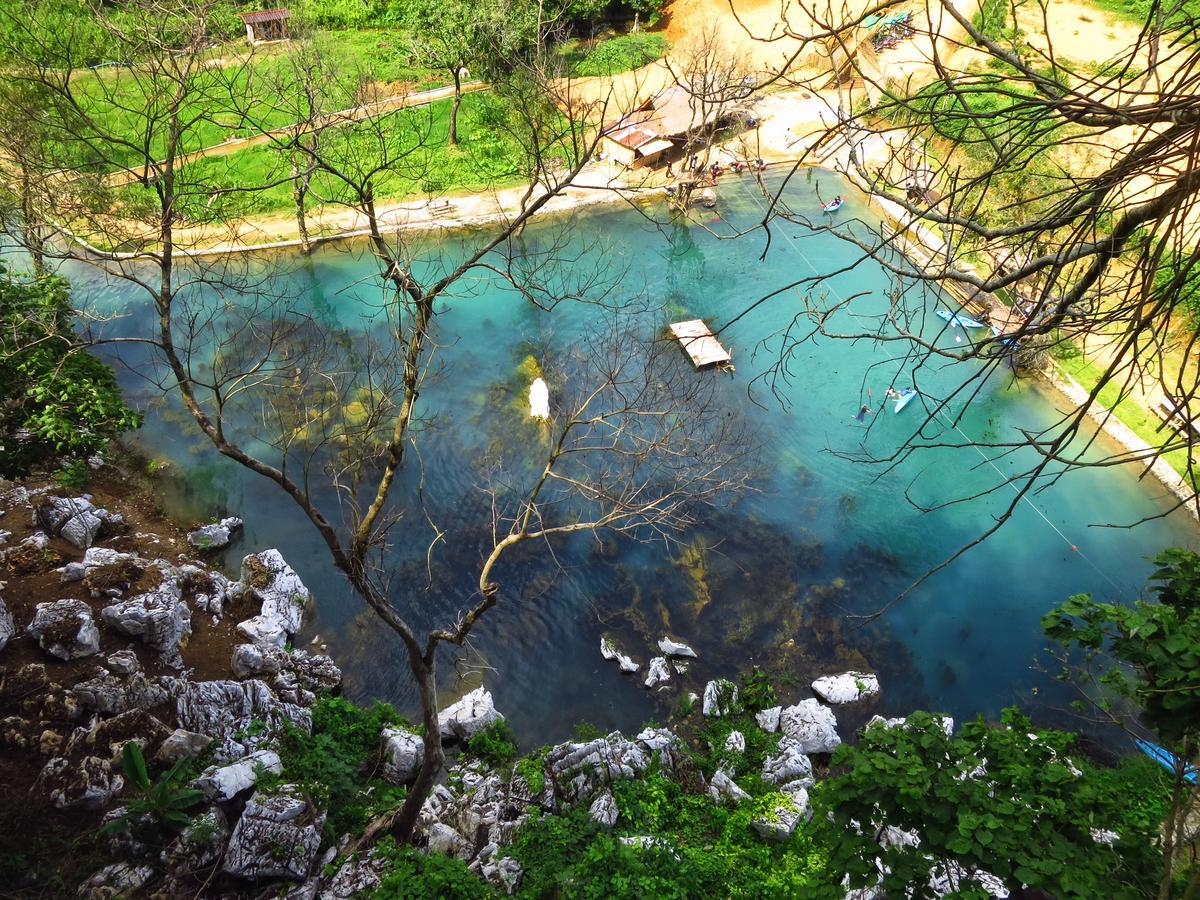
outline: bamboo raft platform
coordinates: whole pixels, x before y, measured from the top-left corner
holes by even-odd
[[[713,366],[721,368],[732,368],[732,358],[730,353],[721,345],[712,331],[702,320],[697,319],[671,324],[668,329],[684,349],[697,369]]]

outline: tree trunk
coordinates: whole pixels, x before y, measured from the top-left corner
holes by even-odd
[[[21,194],[24,242],[31,258],[34,274],[39,277],[45,274],[44,248],[41,230],[38,223],[31,195],[32,189],[27,171],[22,166],[21,173]]]
[[[452,72],[454,84],[454,94],[449,121],[449,134],[448,139],[450,146],[457,146],[458,141],[457,134],[457,118],[461,100],[461,67],[453,67]]]
[[[298,230],[303,251],[306,255],[311,252],[311,243],[306,221],[306,199],[311,168],[301,172],[299,154],[293,150],[291,157],[291,165],[293,181],[293,192]]]
[[[440,735],[436,690],[436,677],[434,657],[432,649],[428,657],[423,659],[410,653],[410,666],[419,686],[422,712],[422,730],[424,757],[416,779],[409,789],[405,802],[392,827],[392,834],[399,843],[411,843],[418,816],[444,761],[444,752]]]

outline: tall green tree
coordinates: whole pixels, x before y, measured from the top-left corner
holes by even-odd
[[[1177,859],[1185,839],[1187,820],[1196,807],[1197,787],[1187,778],[1187,766],[1200,759],[1200,555],[1180,548],[1168,548],[1153,559],[1157,567],[1149,579],[1152,599],[1127,604],[1097,602],[1088,594],[1075,595],[1042,618],[1046,634],[1075,655],[1069,659],[1074,672],[1101,692],[1092,699],[1116,723],[1136,729],[1135,720],[1156,733],[1157,741],[1174,754],[1176,760],[1171,802],[1162,840],[1165,863],[1158,892],[1159,900],[1166,900],[1176,889]],[[1182,895],[1191,898],[1200,887],[1200,867],[1193,866]]]
[[[90,354],[74,328],[68,282],[53,275],[24,281],[0,266],[0,473],[7,477],[21,474],[40,461],[63,456],[82,457],[102,449],[115,435],[140,425],[140,415],[124,403],[112,368]]]
[[[1075,736],[1057,731],[1034,731],[1030,721],[1015,709],[1007,709],[1000,728],[979,718],[950,735],[941,718],[918,711],[899,727],[878,723],[866,728],[858,744],[838,747],[832,764],[845,770],[821,786],[817,796],[822,809],[813,819],[829,834],[830,896],[843,897],[840,876],[845,872],[850,889],[880,887],[888,897],[989,896],[1001,885],[1011,892],[1036,887],[1057,898],[1129,898],[1146,896],[1147,883],[1153,884],[1155,856],[1150,835],[1121,820],[1120,805],[1126,799],[1101,786],[1090,767],[1079,768],[1070,758]],[[1114,830],[1119,826],[1119,839],[1109,844],[1103,831]]]

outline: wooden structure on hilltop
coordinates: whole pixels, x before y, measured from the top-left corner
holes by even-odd
[[[246,29],[247,39],[251,45],[267,42],[285,40],[289,38],[287,21],[290,17],[290,12],[288,8],[284,7],[239,14]]]
[[[697,369],[713,366],[721,368],[732,368],[732,356],[718,341],[711,329],[700,318],[672,324],[668,328],[684,349]]]

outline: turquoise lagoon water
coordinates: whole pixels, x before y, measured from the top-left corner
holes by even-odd
[[[875,408],[887,385],[913,381],[894,345],[819,338],[796,347],[775,395],[757,377],[769,372],[777,345],[761,342],[788,325],[800,310],[801,296],[788,292],[734,322],[721,335],[736,357],[736,374],[696,373],[695,378],[720,379],[720,401],[747,416],[761,444],[762,472],[741,502],[706,512],[702,526],[683,539],[708,546],[705,577],[711,601],[701,607],[687,569],[658,546],[581,538],[557,546],[557,566],[532,549],[513,557],[498,571],[503,600],[479,624],[468,648],[445,659],[446,693],[461,690],[460,677],[485,680],[527,744],[565,733],[577,721],[627,729],[670,713],[682,689],[762,663],[789,699],[807,696],[807,682],[820,673],[864,664],[880,672],[885,692],[873,711],[899,715],[920,706],[969,717],[1017,702],[1054,719],[1066,699],[1044,671],[1038,618],[1051,605],[1080,590],[1111,599],[1136,596],[1149,570],[1148,556],[1167,545],[1197,546],[1198,529],[1186,514],[1172,514],[1130,530],[1101,527],[1159,514],[1169,505],[1161,485],[1112,468],[1074,472],[1022,505],[1003,528],[868,626],[846,616],[879,609],[923,572],[987,528],[1013,497],[1010,487],[988,497],[923,514],[910,500],[927,506],[973,494],[1030,459],[1021,455],[989,462],[973,447],[920,452],[889,471],[844,457],[849,453],[887,454],[903,442],[922,417],[916,403],[900,416],[886,409],[860,424],[853,419],[869,388]],[[452,536],[425,559],[431,532],[419,514],[398,523],[390,552],[393,601],[422,628],[444,623],[468,604],[490,535],[479,461],[494,440],[537,442],[540,434],[503,402],[525,392],[515,368],[528,351],[549,355],[569,346],[596,310],[567,304],[547,314],[482,276],[471,279],[470,297],[451,298],[439,324],[441,374],[421,394],[422,411],[433,420],[419,440],[429,515]],[[222,512],[244,517],[246,532],[225,557],[232,570],[243,553],[277,545],[315,593],[319,604],[301,640],[320,635],[345,672],[347,693],[355,699],[384,698],[411,709],[415,698],[399,641],[365,612],[334,569],[312,527],[273,486],[216,455],[174,403],[164,403],[144,378],[146,355],[135,345],[121,346],[122,381],[149,415],[137,441],[147,455],[172,462],[163,484],[171,509],[197,520]],[[722,239],[761,215],[763,201],[746,180],[721,186],[723,224],[660,227],[632,209],[614,208],[572,217],[579,266],[624,273],[623,291],[668,304],[658,317],[705,317],[724,323],[751,300],[798,278],[842,269],[857,253],[835,237],[788,224],[776,229],[764,259],[763,235]],[[324,248],[289,277],[325,325],[357,332],[374,297],[369,277],[375,265],[362,247]],[[1063,401],[1031,384],[996,376],[959,422],[963,435],[1002,440],[1051,423]],[[643,664],[653,654],[648,641],[669,630],[698,649],[701,661],[666,695],[652,695],[598,654],[599,635],[611,632]],[[136,334],[151,312],[129,288],[74,269],[71,273],[98,309],[118,314],[107,334]],[[820,286],[828,297],[857,295],[855,312],[878,313],[892,284],[879,266],[865,261]],[[917,384],[936,395],[966,373],[928,363]],[[786,190],[792,208],[813,209],[816,182],[799,179]],[[417,468],[411,464],[395,490],[410,507],[418,489]],[[542,224],[525,235],[530,249],[553,240],[556,227]],[[873,216],[863,200],[852,199],[843,215]],[[854,331],[871,320],[842,316],[835,324]],[[824,174],[823,196],[839,191]],[[1112,451],[1102,436],[1094,452]]]

